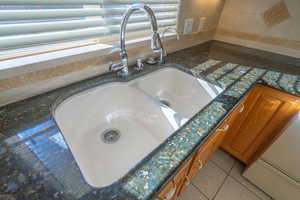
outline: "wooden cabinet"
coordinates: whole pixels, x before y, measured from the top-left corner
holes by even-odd
[[[174,177],[163,189],[160,193],[157,198],[159,200],[174,200],[179,196],[182,186],[186,184],[186,177],[190,167],[192,159],[190,159],[186,162],[185,162],[181,168]]]
[[[228,134],[222,145],[222,148],[246,164],[249,164],[259,157],[266,149],[279,135],[284,127],[299,109],[299,98],[281,91],[267,87],[268,86],[256,85],[238,107],[239,111],[236,118],[232,122],[228,131]]]
[[[230,117],[224,121],[220,126],[205,142],[193,157],[183,164],[181,168],[174,177],[163,189],[158,195],[157,199],[162,200],[175,200],[178,196],[184,192],[186,188],[190,183],[190,181],[203,166],[209,158],[220,146],[228,129],[228,125]]]
[[[236,117],[238,112],[238,108],[237,108],[233,110],[233,111],[223,122],[216,130],[201,147],[195,155],[192,162],[190,169],[186,178],[187,183],[188,182],[201,170],[203,166],[221,145],[226,136],[231,124],[234,120]],[[188,184],[185,184],[182,188],[180,192],[180,193],[184,192],[185,189]]]
[[[226,133],[227,125],[223,125],[222,128],[217,129],[210,137],[202,146],[198,151],[193,160],[192,166],[191,167],[189,171],[188,177],[191,178],[195,176],[196,174],[203,166],[210,157],[217,149],[220,145],[225,135],[224,133]]]
[[[260,85],[256,85],[250,92],[236,107],[213,134],[209,137],[195,154],[195,155],[183,164],[181,168],[174,177],[162,190],[158,195],[156,199],[163,200],[175,200],[179,195],[183,193],[193,177],[194,177],[207,161],[210,157],[220,146],[235,157],[247,164],[249,164],[265,151],[268,146],[273,143],[275,139],[279,136],[284,127],[299,109],[300,98],[294,96],[275,89]]]

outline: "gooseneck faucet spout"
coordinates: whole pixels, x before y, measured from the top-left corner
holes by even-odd
[[[144,4],[140,3],[138,4],[134,4],[128,9],[123,17],[121,25],[120,36],[120,51],[121,63],[113,64],[109,67],[111,71],[122,69],[121,70],[122,75],[128,75],[128,56],[126,51],[125,42],[126,26],[127,28],[128,21],[130,17],[134,12],[138,11],[142,11],[146,13],[150,20],[151,24],[152,35],[151,38],[151,47],[154,52],[159,53],[160,53],[160,63],[164,63],[164,57],[165,53],[160,36],[158,32],[158,27],[156,18],[151,8]]]

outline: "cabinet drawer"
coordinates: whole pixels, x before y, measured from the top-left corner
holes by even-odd
[[[168,183],[160,193],[157,198],[156,200],[171,200],[175,199],[176,195],[176,191],[178,186],[177,185],[173,179],[172,181]]]
[[[176,184],[180,183],[181,180],[185,179],[185,177],[187,174],[190,168],[192,158],[191,160],[190,158],[178,172],[177,174],[174,178],[175,183],[178,183]]]
[[[164,188],[159,194],[157,199],[162,200],[174,200],[178,196],[185,181],[188,171],[190,167],[191,161],[193,159],[189,159],[188,161],[184,163],[182,168],[178,171],[176,175]]]
[[[220,146],[222,142],[229,127],[228,122],[228,120],[225,120],[221,126],[212,134],[199,150],[195,157],[191,168],[189,172],[188,177],[191,178],[195,176],[197,172],[201,169],[206,162],[211,156]]]
[[[220,126],[207,140],[193,157],[184,164],[182,168],[178,171],[176,175],[164,188],[159,195],[157,199],[162,200],[175,200],[179,195],[183,193],[188,185],[189,185],[190,181],[203,166],[210,157],[220,146],[229,127],[230,122],[231,118],[230,115]]]

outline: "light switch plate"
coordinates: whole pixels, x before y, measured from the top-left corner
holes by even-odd
[[[206,21],[206,17],[201,17],[199,22],[198,31],[199,32],[204,31],[204,29]]]
[[[190,19],[185,19],[184,30],[184,35],[191,34],[193,30],[193,26],[194,20],[193,18],[188,18]]]

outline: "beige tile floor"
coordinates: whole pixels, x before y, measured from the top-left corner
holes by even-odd
[[[202,170],[193,178],[192,183],[187,189],[179,198],[181,200],[270,200],[273,199],[259,189],[244,178],[241,174],[242,170],[244,169],[244,165],[228,154],[222,150],[218,150],[206,164]]]

